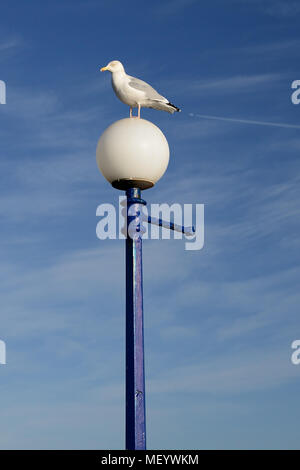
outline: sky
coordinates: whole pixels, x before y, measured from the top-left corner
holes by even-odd
[[[6,81],[6,104],[0,105],[0,220],[0,300],[1,304],[0,339],[6,343],[7,365],[0,364],[0,449],[123,449],[125,444],[125,273],[124,240],[99,240],[96,236],[96,207],[104,202],[116,205],[122,192],[113,189],[98,171],[95,156],[97,140],[112,122],[129,116],[129,110],[112,92],[109,73],[100,73],[98,69],[114,59],[121,60],[127,72],[148,82],[183,111],[174,115],[144,108],[141,116],[159,126],[170,145],[170,163],[166,173],[156,186],[142,194],[149,203],[188,203],[205,205],[205,244],[201,251],[185,251],[184,240],[144,240],[144,295],[147,439],[148,449],[299,449],[299,419],[300,367],[291,363],[291,343],[299,338],[300,216],[300,106],[291,103],[292,81],[300,79],[299,62],[300,38],[299,29],[300,3],[293,0],[171,0],[133,1],[53,0],[49,2],[11,0],[0,2],[0,80]]]

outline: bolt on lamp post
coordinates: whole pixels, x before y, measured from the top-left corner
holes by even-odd
[[[140,224],[141,218],[141,206],[146,203],[141,197],[141,191],[152,187],[164,174],[169,162],[169,148],[167,140],[159,128],[150,122],[143,119],[126,118],[118,121],[109,126],[100,137],[97,148],[97,162],[99,169],[103,175],[116,189],[125,190],[127,199],[126,264],[126,450],[146,450],[145,388],[144,361],[143,296],[142,269],[142,228]],[[192,234],[194,228],[187,228],[168,223],[158,219],[152,219],[149,215],[146,222],[169,227],[170,229]],[[131,224],[136,222],[137,229],[131,235]]]

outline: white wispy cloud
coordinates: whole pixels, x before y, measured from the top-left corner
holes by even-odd
[[[281,82],[286,76],[282,73],[266,73],[268,74],[242,75],[236,75],[228,77],[214,77],[203,79],[192,77],[187,77],[183,79],[176,79],[160,80],[160,86],[162,90],[166,89],[170,95],[177,95],[180,99],[180,96],[187,96],[187,92],[190,97],[208,96],[210,93],[214,97],[219,95],[223,96],[232,94],[236,95],[242,93],[247,93],[251,94],[256,92],[262,91],[269,87],[271,83],[274,85]]]
[[[289,18],[294,17],[300,13],[300,3],[296,0],[277,0],[273,1],[269,0],[265,0],[262,2],[260,2],[260,7],[263,11],[271,16],[282,18]]]
[[[289,54],[293,55],[300,45],[300,39],[292,39],[290,40],[284,40],[282,41],[274,40],[270,42],[266,42],[266,41],[255,44],[254,45],[246,46],[234,49],[232,52],[238,52],[245,55],[251,54],[255,54],[255,56],[260,55],[264,55],[266,59],[270,58],[270,53],[273,58],[274,55]]]
[[[22,41],[20,37],[10,37],[12,38],[2,39],[0,37],[0,52],[2,53],[9,50],[14,49],[21,46],[23,42]]]
[[[214,93],[219,91],[221,93],[234,91],[235,92],[242,91],[246,89],[250,91],[251,90],[257,89],[258,86],[262,85],[266,85],[272,82],[280,80],[284,77],[282,74],[271,73],[269,74],[243,75],[239,75],[226,78],[201,80],[195,81],[190,84],[193,90],[203,91],[212,90]]]
[[[9,36],[5,38],[1,37],[0,38],[0,62],[3,63],[7,60],[8,60],[24,48],[25,44],[24,39],[19,36]],[[3,74],[2,75],[1,79],[4,79]]]
[[[211,360],[206,357],[202,364],[186,365],[179,367],[170,368],[161,376],[156,378],[150,379],[149,384],[150,393],[166,393],[170,394],[178,392],[191,395],[206,392],[217,394],[230,393],[238,394],[242,392],[249,392],[255,390],[263,390],[279,386],[283,383],[290,382],[298,379],[298,370],[290,362],[290,353],[289,344],[286,344],[286,351],[270,350],[265,349],[257,351],[253,350],[245,354],[241,351],[238,357],[234,356],[227,357],[220,352],[220,358]]]
[[[93,449],[101,447],[103,449],[121,449],[124,445],[123,427],[119,424],[125,418],[121,399],[109,405],[107,398],[100,394],[92,401],[89,397],[86,401],[81,398],[70,397],[63,399],[58,403],[53,401],[53,396],[63,393],[63,389],[54,388],[51,396],[48,385],[43,387],[40,383],[34,387],[38,393],[28,386],[23,388],[23,404],[17,403],[12,406],[7,406],[2,415],[1,429],[6,430],[1,441],[0,449],[76,449]],[[21,418],[26,424],[26,434],[23,427],[19,425]],[[34,397],[34,404],[29,400],[28,393],[30,389],[31,398]],[[88,439],[83,442],[83,434]]]
[[[232,0],[232,3],[235,4],[241,3],[258,9],[260,11],[268,15],[284,19],[294,17],[300,12],[300,6],[298,0]]]

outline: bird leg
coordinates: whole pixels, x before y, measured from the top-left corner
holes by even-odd
[[[132,115],[133,107],[130,107],[130,118],[140,118],[140,111],[141,107],[142,106],[138,105],[138,114],[139,115],[135,116]]]

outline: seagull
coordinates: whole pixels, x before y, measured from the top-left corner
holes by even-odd
[[[108,63],[108,65],[100,69],[101,72],[106,71],[110,71],[112,74],[112,86],[117,97],[124,103],[130,106],[130,116],[132,119],[132,109],[136,107],[138,108],[138,118],[140,118],[140,113],[141,107],[151,108],[168,112],[172,114],[175,112],[180,112],[181,110],[170,102],[147,83],[137,78],[127,75],[123,66],[120,61],[115,60]]]

